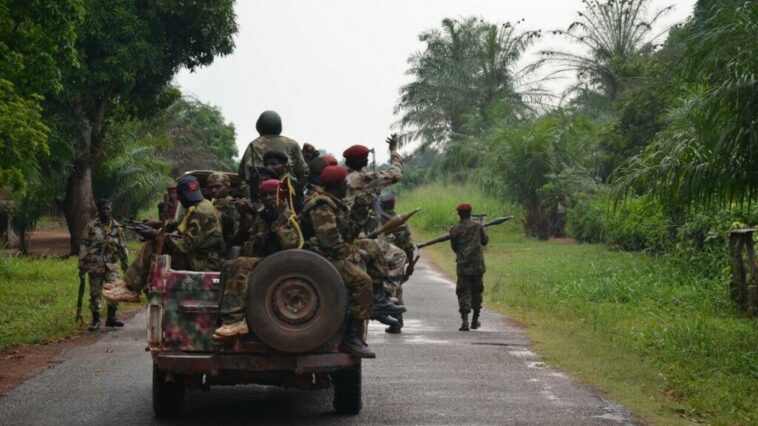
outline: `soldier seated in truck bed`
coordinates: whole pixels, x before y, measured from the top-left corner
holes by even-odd
[[[217,211],[210,202],[203,197],[197,178],[191,175],[181,178],[177,183],[177,191],[180,202],[187,211],[177,228],[178,234],[177,238],[165,238],[163,245],[164,252],[172,255],[173,268],[194,271],[219,271],[222,261],[222,254],[225,250],[221,225]],[[139,302],[141,291],[145,288],[153,255],[156,251],[156,238],[159,234],[158,230],[146,227],[139,232],[147,241],[126,272],[123,284],[119,286],[103,292],[103,296],[110,301]]]
[[[262,205],[251,205],[252,217],[247,240],[242,249],[242,257],[225,262],[222,268],[221,280],[222,292],[219,304],[222,324],[214,333],[214,340],[223,340],[250,333],[245,317],[248,297],[248,276],[263,257],[285,249],[298,248],[303,247],[303,239],[297,218],[290,210],[286,201],[286,189],[279,180],[270,179],[260,183],[259,190]]]

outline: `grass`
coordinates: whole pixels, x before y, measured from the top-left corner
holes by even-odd
[[[685,424],[691,422],[731,425],[758,423],[758,327],[755,320],[744,317],[734,311],[728,297],[725,277],[707,278],[696,275],[680,259],[609,250],[603,246],[554,244],[525,239],[517,221],[490,229],[491,242],[485,255],[488,271],[485,277],[485,302],[488,308],[503,312],[528,324],[527,334],[547,361],[584,381],[598,386],[641,418],[655,424]],[[435,185],[417,189],[399,197],[401,212],[419,205],[425,209],[411,220],[418,242],[441,234],[456,221],[454,206],[461,201],[471,201],[475,210],[493,217],[509,212],[510,206],[484,196],[472,187],[446,187]],[[423,254],[453,277],[455,272],[454,258],[447,244],[440,244],[423,249]]]
[[[85,324],[81,326],[75,322],[75,317],[79,282],[78,273],[77,258],[73,257],[64,259],[51,257],[31,258],[16,256],[7,256],[0,254],[0,298],[4,306],[0,313],[0,352],[17,345],[45,343],[71,337],[86,329],[91,317],[89,311],[89,286],[85,287],[82,312]],[[131,305],[121,304],[120,312],[140,309],[142,305]],[[101,304],[104,318],[106,304],[104,300]],[[130,244],[131,253],[138,246]]]

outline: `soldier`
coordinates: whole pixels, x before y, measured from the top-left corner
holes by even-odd
[[[348,167],[350,171],[347,178],[348,187],[346,201],[348,205],[352,205],[353,199],[360,194],[366,192],[378,194],[382,189],[400,181],[402,174],[402,158],[397,151],[398,137],[394,134],[385,140],[389,146],[390,154],[389,169],[376,172],[371,170],[366,169],[368,162],[369,149],[362,145],[354,145],[343,152],[345,163]]]
[[[304,143],[303,145],[302,152],[305,163],[308,164],[314,159],[319,157],[320,155],[319,151],[310,143]]]
[[[172,255],[172,268],[194,271],[219,271],[222,263],[222,254],[225,248],[219,214],[210,202],[203,197],[198,180],[193,176],[185,176],[177,182],[179,200],[186,211],[177,228],[178,233],[175,238],[167,234],[163,244],[163,251]],[[149,241],[145,244],[128,270],[123,285],[102,292],[106,298],[113,301],[140,302],[140,292],[146,287],[152,255],[156,250],[155,238],[160,234],[158,230],[147,227],[138,232]]]
[[[304,241],[297,218],[291,211],[284,200],[287,194],[280,181],[272,178],[258,185],[263,209],[259,211],[255,207],[251,210],[258,212],[254,215],[251,228],[248,233],[250,238],[243,247],[242,257],[225,262],[222,268],[221,282],[222,292],[219,304],[222,324],[214,333],[214,339],[222,340],[249,333],[249,329],[245,320],[245,313],[248,297],[248,276],[262,258],[279,251],[294,248],[302,248]]]
[[[286,200],[292,212],[297,213],[302,209],[303,197],[301,188],[298,182],[293,179],[289,172],[288,163],[289,160],[287,155],[280,151],[268,151],[263,156],[263,165],[267,168],[275,175],[275,179],[279,180],[282,185],[282,189],[287,192]]]
[[[472,206],[468,204],[461,204],[456,208],[461,221],[449,230],[452,250],[456,253],[457,277],[456,293],[458,297],[459,309],[462,321],[459,331],[469,331],[468,313],[473,309],[473,315],[470,328],[477,330],[480,326],[479,318],[482,300],[483,286],[483,275],[486,270],[483,254],[483,246],[488,245],[488,237],[480,223],[471,219]]]
[[[395,231],[385,236],[386,240],[385,244],[379,244],[386,259],[390,281],[389,291],[390,295],[397,298],[397,304],[404,305],[402,283],[413,273],[413,257],[415,248],[412,241],[408,225],[404,224]],[[379,201],[380,209],[379,215],[380,223],[376,220],[377,215],[372,215],[365,227],[367,232],[373,231],[388,221],[397,216],[394,210],[396,198],[393,192],[381,194]],[[384,330],[388,333],[395,334],[400,333],[403,324],[402,313],[391,315],[397,320],[397,324],[391,324]]]
[[[174,219],[179,203],[177,193],[177,189],[176,184],[172,184],[167,187],[164,196],[164,200],[158,204],[159,216],[160,220],[170,221]]]
[[[265,111],[260,116],[256,124],[256,128],[260,136],[251,142],[248,146],[242,158],[238,172],[240,176],[247,176],[246,171],[250,169],[253,165],[260,166],[263,164],[263,154],[269,151],[280,151],[285,153],[288,157],[290,162],[289,167],[292,172],[298,181],[305,182],[308,172],[299,144],[295,141],[291,139],[281,135],[282,129],[281,117],[275,111]]]
[[[364,358],[374,358],[375,355],[362,340],[364,320],[370,319],[372,307],[372,279],[363,271],[361,254],[359,249],[353,242],[359,230],[350,210],[342,200],[347,192],[346,178],[347,169],[337,166],[328,166],[321,171],[320,180],[323,190],[319,189],[307,200],[301,214],[301,221],[308,248],[320,254],[330,261],[341,274],[348,294],[349,310],[345,334],[339,348],[344,352]]]
[[[98,330],[100,326],[100,300],[104,284],[112,285],[120,280],[118,266],[119,262],[125,272],[128,264],[128,252],[122,227],[116,220],[111,217],[111,201],[102,199],[97,202],[98,217],[90,222],[86,228],[82,240],[79,257],[79,266],[80,274],[89,273],[90,299],[89,305],[92,315],[92,322],[89,328],[90,331]],[[108,327],[122,327],[124,323],[116,319],[117,303],[108,303],[106,325]]]
[[[230,195],[231,187],[230,179],[227,173],[221,172],[212,172],[207,179],[206,184],[210,189],[213,198],[211,202],[219,213],[221,222],[223,238],[227,248],[234,246],[236,241],[235,239],[238,233],[240,224],[240,214],[237,209],[236,204],[236,199]]]
[[[323,157],[317,157],[309,162],[308,166],[309,168],[309,173],[308,182],[305,188],[304,193],[306,197],[310,196],[316,189],[316,188],[321,186],[320,179],[320,174],[323,170],[325,168],[330,165],[328,161]]]

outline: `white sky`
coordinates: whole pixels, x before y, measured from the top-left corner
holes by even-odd
[[[409,80],[405,74],[408,56],[424,47],[417,37],[424,30],[439,26],[443,18],[477,15],[494,24],[524,19],[521,29],[565,29],[576,17],[576,12],[581,9],[581,0],[344,0],[238,0],[235,8],[239,27],[234,53],[192,73],[182,70],[175,79],[184,93],[220,107],[227,121],[233,122],[237,132],[237,145],[240,152],[256,137],[255,122],[262,111],[272,108],[282,116],[284,134],[302,143],[309,142],[340,157],[345,148],[358,143],[377,148],[379,163],[387,158],[383,143],[397,117],[392,114],[399,88]],[[683,20],[691,14],[695,0],[651,0],[651,12],[672,4],[676,7],[660,21],[662,29]],[[556,47],[560,41],[547,36],[524,56],[524,64],[536,60],[535,52],[541,48]]]

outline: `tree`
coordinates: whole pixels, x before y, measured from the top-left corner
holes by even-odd
[[[633,158],[616,178],[620,196],[635,192],[648,192],[660,200],[683,207],[738,204],[749,205],[758,199],[758,135],[758,78],[758,4],[754,2],[717,1],[699,3],[695,19],[689,26],[690,33],[686,40],[687,49],[682,62],[686,93],[675,103],[666,116],[665,127],[642,154]],[[703,8],[706,3],[711,3],[710,9]]]
[[[35,0],[5,0],[0,5],[0,187],[8,185],[19,194],[26,189],[28,179],[38,175],[37,156],[49,154],[47,142],[49,130],[43,121],[41,103],[43,97],[61,90],[61,67],[76,65],[76,58],[74,46],[76,35],[74,29],[83,16],[82,0],[69,0],[54,2]]]
[[[670,10],[672,6],[656,11],[649,20],[647,14],[647,6],[651,0],[583,0],[584,12],[578,12],[579,19],[568,26],[567,30],[553,30],[553,34],[562,36],[575,44],[585,52],[579,53],[570,51],[552,50],[543,50],[544,62],[555,63],[558,67],[555,73],[573,72],[577,73],[577,81],[568,91],[574,91],[581,88],[589,88],[600,91],[609,102],[615,101],[628,82],[640,75],[642,66],[654,49],[654,41],[663,34],[651,35],[652,27],[664,13]]]
[[[235,172],[238,164],[235,131],[233,124],[225,122],[220,110],[214,106],[203,103],[197,99],[181,97],[160,116],[155,130],[166,136],[168,144],[159,152],[172,164],[170,175],[176,177],[188,170],[206,169]]]
[[[64,209],[71,238],[71,253],[77,253],[82,230],[94,213],[92,182],[92,170],[102,165],[107,146],[113,140],[106,137],[114,122],[153,114],[169,105],[176,97],[176,93],[168,86],[174,74],[182,67],[193,69],[211,63],[216,56],[230,54],[234,46],[232,38],[237,29],[232,0],[221,0],[214,2],[199,2],[187,0],[145,2],[133,0],[86,0],[86,19],[77,28],[78,37],[76,46],[81,66],[65,68],[63,90],[46,104],[46,111],[65,143],[75,147],[75,156],[70,167],[64,203]]]
[[[433,29],[423,32],[418,39],[427,45],[424,50],[411,56],[408,61],[410,67],[406,73],[415,79],[400,89],[400,99],[395,108],[395,113],[403,113],[398,126],[410,130],[405,136],[405,140],[421,139],[423,144],[432,145],[444,144],[455,138],[478,133],[485,127],[491,109],[495,110],[499,118],[507,113],[517,114],[527,108],[516,89],[518,76],[515,65],[523,51],[539,36],[539,32],[519,32],[509,23],[501,25],[491,24],[473,16],[460,20],[444,19],[440,29]]]

